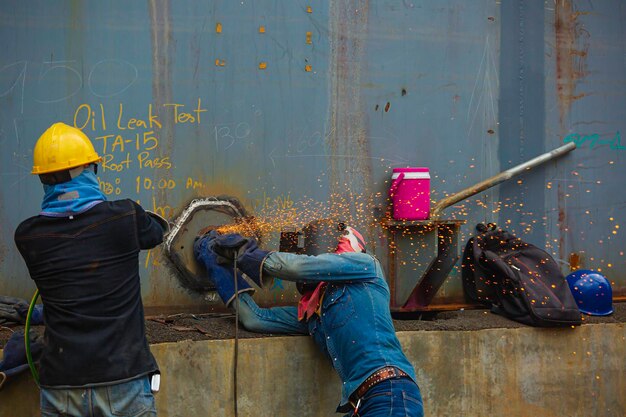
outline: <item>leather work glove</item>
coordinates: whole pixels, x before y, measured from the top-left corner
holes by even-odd
[[[256,240],[251,238],[246,238],[237,234],[228,234],[215,237],[215,252],[219,255],[227,259],[237,260],[237,267],[249,277],[255,284],[261,288],[263,287],[262,276],[262,266],[264,259],[272,252],[264,250],[258,248]]]
[[[197,239],[194,244],[194,254],[196,258],[205,268],[207,272],[207,278],[211,284],[215,286],[220,297],[228,308],[235,298],[236,293],[239,294],[246,292],[254,293],[254,290],[243,277],[238,270],[236,275],[237,283],[237,291],[235,291],[235,278],[233,268],[226,267],[220,264],[220,258],[214,250],[215,240],[218,235],[217,231],[212,231],[207,234]]]
[[[198,259],[200,255],[209,250],[213,251],[215,244],[215,240],[220,234],[215,230],[210,230],[210,231],[202,235],[196,237],[194,244],[194,256]]]
[[[214,249],[217,254],[229,262],[231,266],[234,262],[234,260],[238,258],[240,249],[251,241],[247,238],[246,238],[239,234],[233,233],[216,236],[215,246]]]
[[[29,367],[27,359],[23,332],[14,332],[3,349],[3,359],[0,363],[0,390],[4,386],[5,382],[9,381],[12,377],[26,371]],[[31,354],[33,361],[37,362],[41,355],[43,344],[42,337],[31,333],[30,336],[30,344]]]

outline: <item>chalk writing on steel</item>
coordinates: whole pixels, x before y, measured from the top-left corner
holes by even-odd
[[[87,83],[90,91],[95,97],[105,98],[112,97],[120,94],[129,89],[136,81],[139,75],[137,67],[128,61],[116,59],[107,59],[99,61],[95,64],[89,73]],[[98,79],[98,77],[94,77],[94,73],[98,70],[100,66],[106,65],[110,65],[113,64],[121,67],[124,66],[128,67],[131,73],[132,73],[131,80],[127,81],[125,86],[122,87],[116,91],[106,94],[97,92],[94,87],[93,83],[93,79]],[[105,76],[109,77],[110,69],[105,69],[100,71],[106,72]]]
[[[305,132],[303,131],[296,145],[296,152],[300,154],[306,149],[310,147],[314,147],[321,143],[324,137],[322,135],[320,131],[316,131],[311,134],[307,137]],[[330,133],[327,135],[325,135],[325,139],[329,137]]]
[[[121,189],[119,185],[121,181],[120,178],[116,178],[112,181],[105,181],[98,177],[98,181],[101,191],[106,195],[121,195]]]
[[[77,128],[97,132],[91,137],[97,146],[101,146],[103,174],[109,171],[119,172],[136,166],[140,169],[148,168],[169,170],[173,166],[169,155],[156,157],[150,152],[159,150],[159,132],[163,125],[156,108],[152,103],[148,104],[145,114],[129,114],[125,111],[123,103],[119,103],[115,111],[109,113],[102,104],[93,107],[89,104],[83,103],[77,107],[74,113],[73,123]],[[165,103],[160,107],[163,111],[172,112],[174,124],[201,124],[202,113],[209,111],[201,106],[203,101],[199,98],[190,111],[186,105],[181,103]]]
[[[127,61],[115,59],[98,61],[91,69],[87,79],[87,85],[91,93],[98,97],[111,97],[121,94],[133,85],[138,78],[138,71],[136,66]],[[37,81],[38,85],[56,85],[71,86],[71,90],[56,96],[42,97],[35,99],[36,102],[46,104],[61,102],[77,94],[83,86],[83,76],[81,75],[82,67],[76,68],[78,65],[76,60],[61,60],[59,61],[45,61],[41,62],[41,68]],[[120,80],[123,86],[116,91],[108,94],[99,93],[94,89],[94,85],[99,77],[95,77],[94,73],[100,66],[113,63],[121,67],[128,67],[131,75],[129,81]],[[24,104],[26,77],[29,61],[23,60],[6,65],[0,69],[0,73],[11,70],[14,67],[21,67],[17,76],[10,86],[5,90],[0,92],[0,97],[4,97],[10,93],[19,85],[20,103],[20,113],[24,113]],[[55,82],[55,77],[65,76],[68,79],[62,83]],[[44,88],[40,90],[48,94],[53,94],[50,88]],[[109,70],[103,77],[110,77]]]
[[[27,67],[27,61],[19,61],[6,65],[0,69],[0,73],[13,67],[20,65],[22,65],[22,68],[19,74],[15,80],[12,84],[6,91],[0,92],[0,97],[3,97],[11,93],[16,86],[21,80],[21,95],[20,99],[21,105],[21,112],[23,115],[24,105],[24,94],[25,82]]]
[[[250,137],[251,131],[250,125],[246,122],[241,122],[239,123],[227,123],[217,124],[214,128],[216,150],[220,150],[220,144],[224,145],[225,144],[224,151],[230,148],[238,140],[244,140]]]
[[[54,71],[56,72],[61,71],[67,71],[68,75],[75,77],[76,84],[72,91],[67,94],[58,97],[46,99],[35,99],[37,102],[46,104],[60,102],[65,100],[73,96],[79,92],[83,84],[83,79],[79,71],[72,67],[72,64],[77,61],[45,61],[43,64],[38,80],[39,84],[45,84],[47,83],[45,79]],[[69,81],[64,84],[70,85]],[[49,89],[43,89],[47,91]]]
[[[129,117],[125,112],[123,103],[120,103],[116,113],[112,119],[108,116],[103,105],[99,104],[99,110],[93,110],[89,104],[84,103],[77,108],[74,114],[74,125],[78,128],[82,129],[89,128],[93,131],[99,130],[106,131],[108,126],[112,125],[111,120],[117,121],[115,127],[119,130],[134,130],[143,128],[158,129],[163,128],[157,111],[151,103],[148,105],[146,117],[142,118]],[[201,114],[209,110],[202,108],[201,98],[198,98],[197,105],[190,111],[186,111],[186,105],[179,103],[165,103],[161,106],[165,109],[173,112],[175,124],[201,124]]]
[[[290,192],[285,195],[279,195],[271,197],[267,195],[266,191],[263,191],[263,195],[261,198],[253,200],[252,203],[253,209],[258,212],[275,210],[282,211],[292,209],[294,208],[295,202],[291,197]]]
[[[152,200],[152,210],[168,218],[173,215],[173,209],[170,205],[158,206],[154,194],[158,190],[175,190],[181,183],[186,190],[204,186],[200,180],[191,178],[176,179],[169,177],[160,177],[156,170],[167,171],[175,167],[169,154],[164,154],[160,146],[160,135],[166,122],[177,124],[201,124],[203,113],[209,111],[202,106],[202,99],[198,98],[193,104],[177,103],[165,103],[157,105],[149,103],[140,111],[129,111],[123,102],[107,108],[102,104],[79,104],[74,111],[73,120],[74,126],[86,132],[91,138],[102,158],[100,165],[102,170],[99,182],[100,187],[105,195],[120,195],[132,192],[142,196],[149,195]],[[249,135],[249,126],[233,126],[233,131],[237,137]],[[139,170],[138,174],[128,178],[123,173],[129,170]],[[166,113],[173,117],[161,117]]]
[[[614,137],[607,139],[601,139],[600,134],[595,133],[587,135],[576,133],[572,133],[566,136],[563,140],[564,143],[568,143],[571,142],[575,143],[577,147],[581,147],[583,145],[588,141],[590,149],[594,149],[595,146],[600,145],[609,145],[611,149],[616,150],[622,150],[626,149],[626,146],[621,145],[621,138],[620,131],[617,131]]]
[[[176,181],[172,179],[162,178],[155,180],[149,177],[136,176],[136,192],[139,193],[143,189],[148,190],[163,189],[170,190],[176,188]]]

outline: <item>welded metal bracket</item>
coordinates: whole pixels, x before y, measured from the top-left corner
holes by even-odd
[[[423,221],[386,221],[383,226],[389,231],[390,241],[389,264],[389,282],[391,293],[391,311],[416,311],[427,310],[434,297],[443,284],[459,258],[458,245],[458,236],[461,224],[465,224],[465,220],[427,220]],[[431,240],[436,238],[436,247],[433,258]],[[418,270],[420,264],[428,264],[420,275]],[[414,244],[413,240],[423,240],[423,245]],[[408,244],[408,240],[413,241]]]

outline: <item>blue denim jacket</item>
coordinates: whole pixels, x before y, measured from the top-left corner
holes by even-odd
[[[263,265],[263,274],[291,281],[319,282],[324,281],[328,283],[322,302],[321,316],[315,316],[305,323],[297,321],[297,307],[276,307],[268,309],[259,308],[248,294],[241,295],[240,318],[245,327],[253,331],[310,334],[320,348],[330,360],[342,380],[342,399],[337,411],[346,411],[345,407],[351,394],[363,383],[366,378],[380,368],[394,366],[404,371],[415,381],[415,370],[403,353],[395,332],[389,308],[390,293],[378,260],[365,253],[324,254],[317,256],[298,255],[280,252],[275,252],[267,256]]]

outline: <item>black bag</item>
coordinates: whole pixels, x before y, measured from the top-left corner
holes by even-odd
[[[462,275],[464,293],[469,300],[483,304],[491,308],[492,312],[502,315],[516,321],[533,326],[547,327],[581,325],[581,315],[564,276],[555,260],[545,251],[516,237],[505,230],[497,229],[495,224],[491,223],[487,226],[479,224],[475,227],[479,233],[468,241],[463,254]]]

